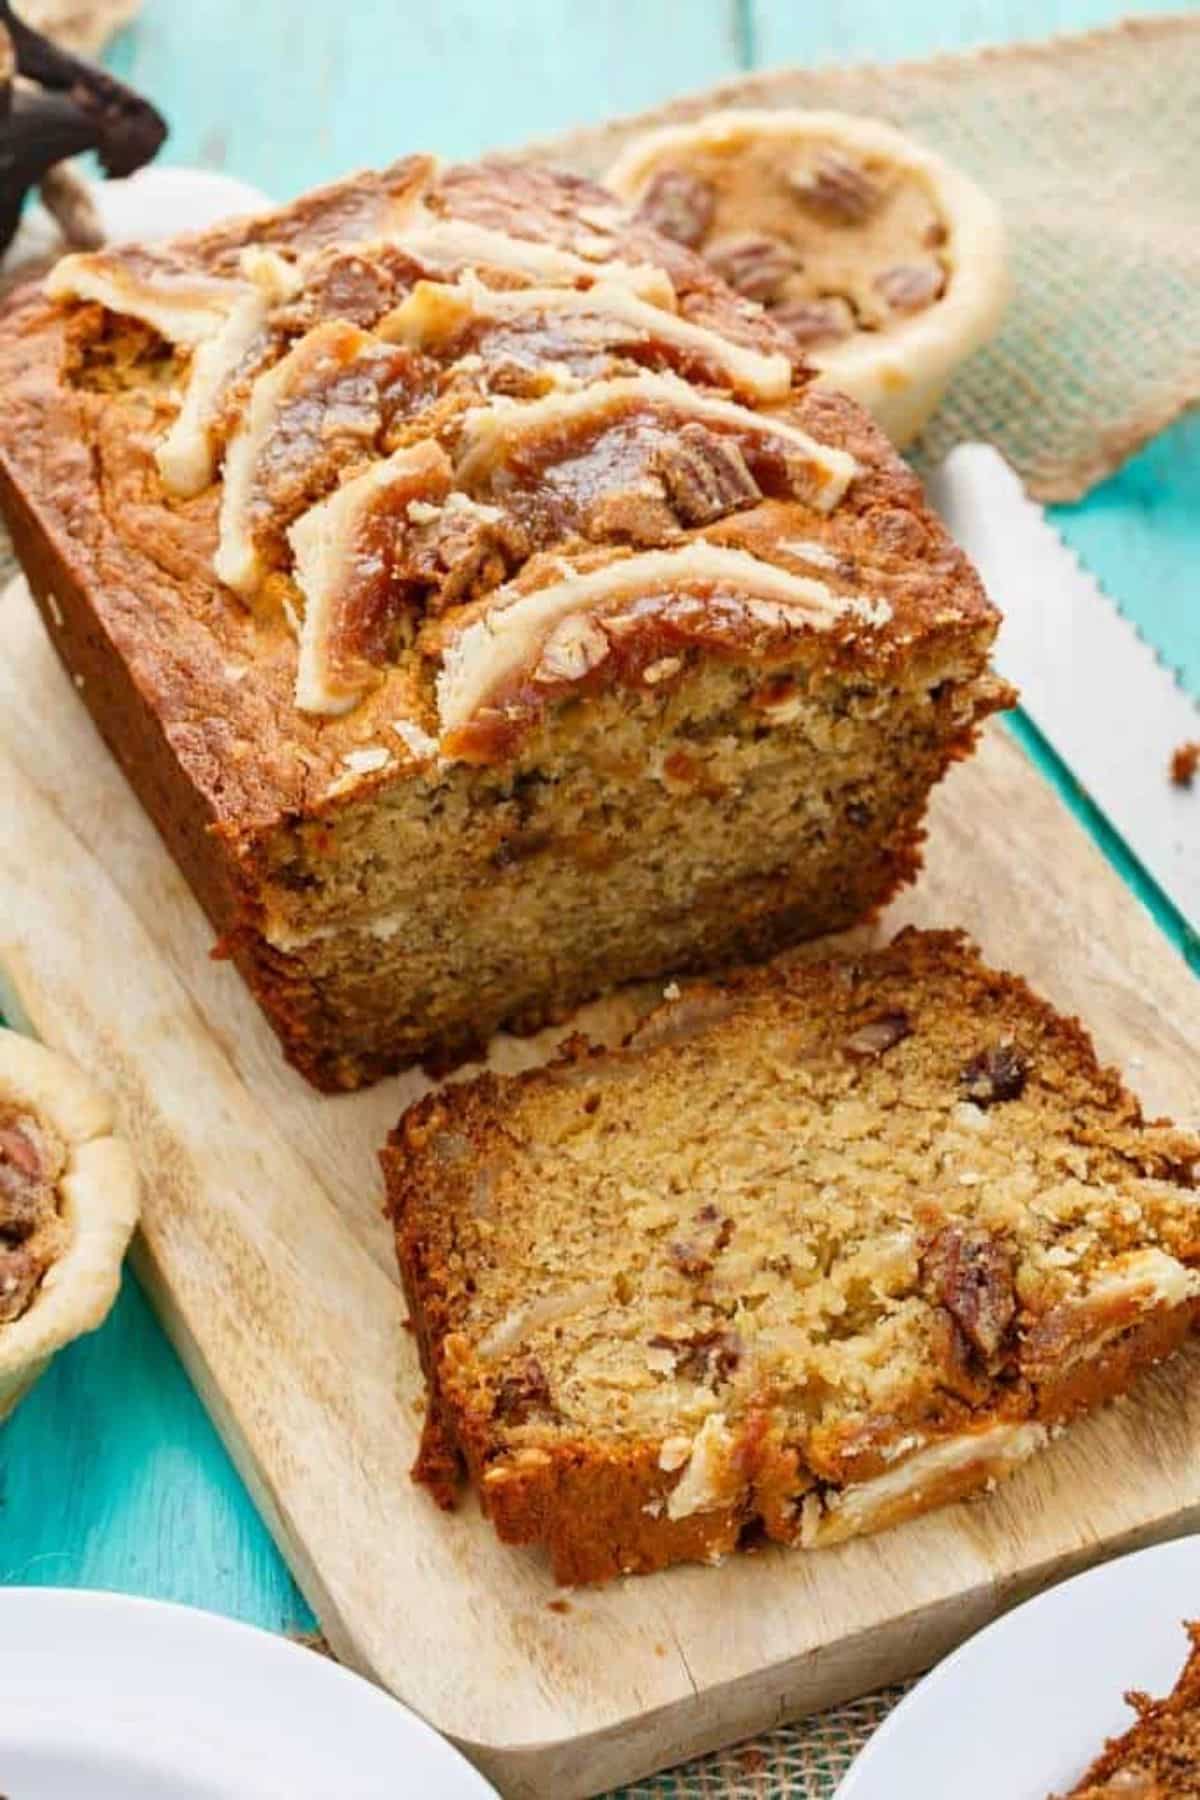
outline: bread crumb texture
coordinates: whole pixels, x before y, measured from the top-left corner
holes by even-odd
[[[556,1065],[518,1078],[489,1077],[430,1096],[406,1114],[383,1154],[401,1262],[433,1401],[418,1471],[446,1502],[464,1465],[505,1541],[546,1545],[560,1581],[590,1581],[718,1555],[761,1539],[816,1548],[990,1486],[1078,1411],[1113,1394],[1184,1338],[1198,1306],[1200,1241],[1193,1178],[1200,1140],[1167,1123],[1148,1123],[1076,1021],[1059,1017],[1015,978],[988,970],[960,934],[910,932],[862,959],[760,971],[665,1002],[622,1050],[604,1053],[577,1041]]]

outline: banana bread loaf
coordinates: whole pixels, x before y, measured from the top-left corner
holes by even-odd
[[[899,447],[915,439],[936,408],[955,366],[997,332],[1009,290],[1001,218],[995,204],[961,171],[877,120],[824,111],[770,109],[722,111],[646,133],[630,142],[604,181],[651,224],[704,255],[737,291],[762,301],[773,321],[789,330],[820,370],[824,383],[859,400]]]
[[[813,389],[792,341],[689,251],[628,218],[603,189],[533,168],[449,167],[420,156],[170,246],[72,256],[0,328],[0,500],[54,641],[82,695],[296,1064],[321,1087],[353,1086],[415,1059],[462,1057],[504,1023],[533,1027],[621,980],[751,958],[864,917],[914,874],[928,789],[1009,693],[987,670],[996,617],[970,568],[923,504],[918,485],[851,401]]]
[[[1076,1021],[1059,1017],[1018,979],[988,970],[960,934],[905,932],[888,949],[853,960],[760,970],[665,1003],[619,1052],[574,1044],[557,1064],[513,1078],[487,1077],[428,1096],[405,1115],[383,1155],[402,1272],[431,1393],[418,1474],[448,1504],[464,1463],[501,1538],[546,1546],[560,1581],[587,1582],[720,1554],[760,1538],[818,1548],[982,1489],[1016,1465],[1072,1415],[1116,1393],[1185,1337],[1200,1303],[1200,1210],[1192,1187],[1200,1140],[1166,1123],[1147,1123]]]

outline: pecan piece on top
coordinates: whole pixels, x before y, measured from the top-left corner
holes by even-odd
[[[1025,1089],[1031,1065],[1024,1052],[1014,1043],[1000,1043],[986,1048],[970,1059],[961,1071],[960,1079],[967,1098],[981,1108],[1018,1098]]]
[[[709,229],[715,212],[715,191],[709,182],[685,170],[668,168],[658,172],[649,185],[638,206],[638,216],[663,235],[689,248],[697,248]]]
[[[466,504],[438,511],[437,517],[417,526],[407,534],[403,553],[392,573],[392,580],[410,581],[425,591],[425,610],[433,616],[473,599],[501,584],[528,552],[528,542],[518,522],[490,517],[487,510]]]
[[[493,1416],[509,1424],[523,1424],[532,1412],[553,1412],[552,1400],[548,1379],[537,1356],[530,1355],[500,1381],[493,1404]]]
[[[897,265],[883,271],[875,279],[873,285],[894,311],[913,312],[923,309],[939,298],[944,291],[946,280],[945,271],[938,262]]]
[[[848,302],[839,296],[828,296],[816,299],[795,299],[779,302],[770,309],[772,320],[789,331],[799,344],[805,348],[842,341],[853,333],[856,327],[856,318]]]
[[[1017,1312],[1012,1250],[994,1234],[984,1228],[950,1224],[937,1233],[923,1259],[923,1274],[941,1303],[972,1346],[988,1361],[995,1357]]]
[[[967,1338],[953,1316],[944,1307],[938,1306],[931,1322],[931,1350],[939,1378],[939,1385],[971,1407],[983,1405],[989,1397],[990,1385],[987,1375]]]
[[[769,301],[778,293],[784,282],[798,267],[798,260],[787,246],[776,238],[759,234],[746,234],[722,240],[707,253],[709,263],[726,282],[745,297],[762,302]]]
[[[912,1021],[902,1009],[880,1015],[862,1025],[844,1042],[844,1050],[853,1057],[871,1059],[880,1056],[913,1033]]]
[[[878,207],[883,193],[877,181],[858,163],[843,154],[828,151],[820,154],[812,167],[798,171],[788,178],[788,185],[797,201],[827,222],[845,225],[861,223]]]
[[[695,421],[684,426],[675,437],[665,440],[656,453],[654,467],[666,486],[668,498],[677,517],[688,526],[709,524],[742,507],[754,505],[763,495],[738,446],[733,440],[716,434]]]
[[[655,482],[601,494],[588,507],[581,523],[582,534],[594,542],[605,543],[615,539],[648,548],[659,547],[679,540],[681,533],[679,520],[662,491],[662,483]]]

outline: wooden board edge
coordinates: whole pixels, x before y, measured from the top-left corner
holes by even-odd
[[[338,1661],[383,1688],[388,1686],[381,1676],[357,1651],[354,1638],[319,1573],[263,1475],[232,1409],[226,1402],[217,1377],[140,1228],[129,1247],[128,1264],[183,1366],[269,1533],[316,1618]],[[70,1051],[55,1027],[52,1007],[30,970],[25,951],[14,937],[0,937],[0,1005],[11,1026],[70,1056]]]
[[[264,1475],[232,1408],[228,1405],[213,1370],[144,1238],[139,1232],[130,1250],[129,1265],[185,1370],[274,1543],[314,1616],[337,1661],[386,1691],[393,1692],[385,1679],[358,1650],[353,1635],[313,1561]],[[418,1710],[396,1695],[410,1710]]]
[[[1145,1524],[1106,1542],[1054,1555],[1010,1578],[984,1584],[855,1633],[831,1649],[785,1658],[736,1680],[706,1687],[671,1705],[572,1739],[501,1748],[457,1736],[451,1740],[509,1800],[587,1800],[746,1739],[843,1704],[864,1694],[921,1675],[1000,1616],[1058,1582],[1130,1552],[1190,1535],[1200,1530],[1200,1505]]]

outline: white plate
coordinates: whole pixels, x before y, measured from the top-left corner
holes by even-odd
[[[108,240],[112,243],[169,236],[178,231],[204,229],[230,216],[259,210],[272,204],[263,190],[227,174],[196,168],[152,165],[125,179],[98,181],[92,190]]]
[[[287,1639],[199,1610],[104,1592],[0,1587],[0,1792],[16,1800],[220,1800],[450,1800],[481,1800],[495,1792],[451,1746],[402,1706],[358,1676]]]
[[[229,175],[196,168],[150,166],[125,179],[91,182],[91,190],[108,242],[148,241],[186,230],[202,229],[230,215],[255,211],[271,204],[263,191]],[[62,250],[58,227],[35,198],[27,204],[18,231],[2,259],[6,273],[18,269],[22,262],[39,259]]]
[[[991,1624],[943,1662],[900,1703],[860,1754],[837,1791],[836,1800],[938,1800],[969,1791],[972,1800],[1042,1800],[1070,1789],[1100,1751],[1106,1738],[1124,1732],[1135,1718],[1121,1696],[1134,1688],[1162,1697],[1174,1686],[1190,1647],[1181,1621],[1200,1618],[1200,1537],[1194,1536],[1145,1550],[1092,1569],[1045,1592]]]

